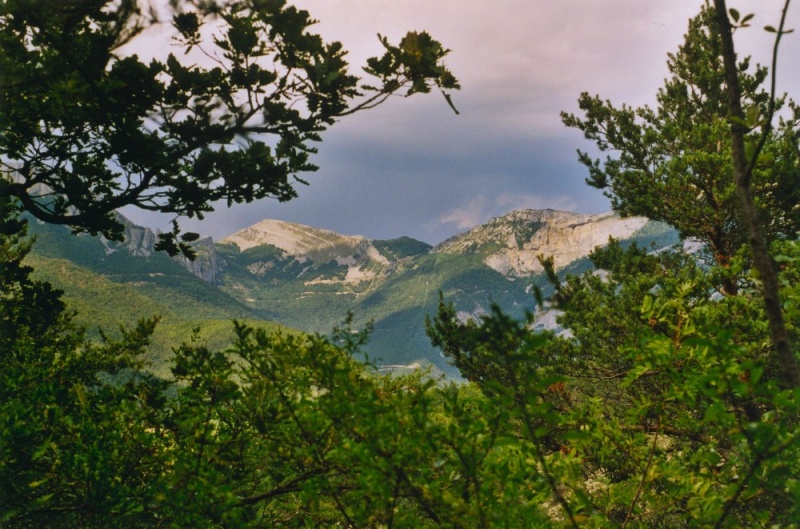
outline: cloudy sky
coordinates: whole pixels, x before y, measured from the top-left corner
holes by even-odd
[[[227,209],[223,204],[203,222],[184,221],[181,225],[217,239],[269,217],[377,239],[411,236],[433,244],[491,218],[519,208],[550,208],[597,214],[610,208],[602,194],[584,183],[586,171],[576,160],[576,148],[591,148],[579,132],[562,126],[559,111],[576,112],[578,95],[584,91],[636,106],[651,103],[666,74],[666,54],[677,49],[690,19],[704,2],[698,0],[293,0],[320,21],[316,28],[327,40],[340,40],[349,51],[350,64],[357,72],[367,57],[381,54],[378,32],[396,43],[409,30],[425,30],[452,50],[446,61],[463,86],[453,99],[462,115],[455,116],[439,93],[390,100],[380,108],[345,118],[325,133],[314,161],[321,169],[305,177],[312,185],[299,187],[299,198],[286,204],[268,200]],[[760,28],[777,24],[783,0],[737,0],[728,3],[743,12],[757,11],[752,28],[736,33],[740,53],[747,51],[761,63],[769,61],[770,36]],[[780,85],[797,86],[799,36],[789,35],[782,45]],[[167,227],[164,221],[126,211],[135,221],[155,227]],[[796,9],[791,20],[800,20]]]

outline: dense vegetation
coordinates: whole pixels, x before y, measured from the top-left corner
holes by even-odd
[[[470,382],[443,385],[422,375],[380,376],[353,359],[368,336],[344,326],[330,338],[267,331],[234,322],[234,344],[219,350],[195,340],[175,348],[170,376],[154,376],[144,363],[156,321],[146,319],[117,337],[90,341],[65,310],[59,294],[21,262],[30,249],[19,205],[4,187],[0,197],[0,451],[0,524],[4,527],[737,527],[796,527],[800,512],[800,389],[786,373],[786,358],[778,353],[751,237],[732,231],[726,241],[738,241],[723,260],[710,240],[711,259],[685,253],[680,247],[653,254],[635,245],[625,248],[614,242],[590,256],[599,273],[589,271],[560,280],[544,258],[555,293],[549,301],[563,311],[559,322],[570,332],[561,335],[531,330],[531,319],[510,318],[498,307],[480,319],[464,322],[444,299],[426,325],[431,339]],[[770,199],[759,204],[762,221],[781,216],[765,232],[779,281],[783,325],[793,345],[800,319],[800,242],[795,240],[796,203],[781,204]],[[685,63],[699,70],[674,91],[705,89],[698,79],[717,89],[731,89],[714,11],[707,7],[691,24],[684,49],[702,49],[710,60]],[[753,183],[783,185],[783,168],[794,169],[797,143],[753,131],[743,139],[751,144],[767,137],[764,152],[777,157]],[[590,163],[594,183],[619,179],[611,191],[623,205],[627,179],[644,175],[625,166],[631,144],[622,142],[620,163]],[[720,230],[744,230],[735,201],[706,222],[721,222]],[[662,178],[642,178],[633,182],[650,201],[670,198],[657,187]],[[601,127],[593,120],[611,110],[597,107],[569,122],[591,132]],[[736,165],[720,152],[718,179],[722,182]],[[730,130],[716,123],[719,145],[728,145]],[[695,194],[702,181],[679,183]],[[720,108],[725,99],[699,98]],[[690,160],[704,158],[701,147]]]

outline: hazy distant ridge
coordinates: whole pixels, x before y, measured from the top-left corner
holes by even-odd
[[[375,240],[277,220],[264,220],[214,243],[209,237],[196,242],[197,260],[173,259],[152,251],[156,236],[151,230],[126,223],[124,243],[70,235],[66,229],[37,225],[47,242],[47,247],[33,248],[41,254],[70,260],[92,273],[101,274],[121,288],[132,288],[146,296],[154,296],[154,307],[171,303],[169,310],[191,316],[204,312],[219,320],[230,307],[230,319],[248,317],[263,319],[310,332],[328,333],[352,311],[356,328],[372,322],[375,328],[366,352],[380,365],[409,365],[419,361],[453,372],[424,335],[424,317],[435,312],[440,291],[464,318],[481,316],[495,302],[514,316],[535,308],[531,287],[548,288],[537,259],[541,255],[553,257],[557,268],[577,273],[590,267],[586,256],[596,247],[607,243],[609,237],[664,246],[678,241],[673,229],[641,218],[621,218],[615,214],[584,215],[552,210],[519,210],[491,220],[434,247],[408,237],[389,240]],[[114,295],[105,300],[103,311],[113,313]],[[72,296],[81,297],[81,290],[72,287]]]

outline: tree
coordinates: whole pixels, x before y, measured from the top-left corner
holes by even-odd
[[[577,128],[602,151],[615,152],[601,161],[579,150],[579,159],[589,170],[588,185],[605,190],[615,210],[626,216],[639,215],[666,222],[678,229],[682,237],[698,240],[706,245],[716,263],[726,267],[748,239],[737,195],[737,184],[731,177],[734,162],[730,144],[730,93],[732,79],[726,78],[722,40],[713,8],[707,6],[690,22],[684,43],[675,54],[670,54],[667,64],[671,75],[657,94],[657,108],[615,107],[612,103],[583,93],[578,101],[584,117],[561,113],[566,126]],[[776,128],[765,130],[762,154],[751,167],[756,213],[769,241],[781,236],[793,236],[800,228],[800,178],[795,133],[800,111],[794,103],[784,98],[774,99],[762,86],[769,72],[763,67],[751,68],[749,59],[745,58],[735,64],[735,79],[740,89],[743,114],[752,124],[744,136],[751,153],[762,137],[754,125],[775,109],[786,108],[790,113]],[[733,277],[723,286],[726,293],[736,292],[736,281]]]
[[[715,8],[707,3],[700,15],[691,21],[685,44],[667,63],[673,76],[659,92],[656,112],[646,107],[635,110],[625,106],[620,109],[583,93],[579,105],[587,113],[584,120],[562,112],[564,124],[581,129],[602,150],[618,150],[619,158],[607,157],[604,164],[581,152],[578,157],[590,170],[589,185],[607,190],[614,208],[624,215],[642,215],[674,225],[683,236],[704,242],[717,264],[727,268],[738,251],[746,247],[760,275],[772,338],[787,384],[800,386],[800,365],[791,350],[782,314],[777,277],[768,246],[776,238],[792,236],[800,230],[800,180],[798,173],[800,151],[797,147],[796,132],[800,110],[790,99],[776,97],[774,80],[778,48],[788,5],[783,9],[774,52],[771,92],[762,89],[768,69],[760,67],[749,73],[749,59],[737,63],[732,36],[732,28],[724,2],[714,2]],[[734,274],[722,274],[721,291],[726,294],[736,293],[741,277]],[[789,114],[773,126],[773,117],[785,104]],[[747,27],[752,15],[742,16],[740,26]],[[730,11],[739,24],[738,10]]]
[[[32,269],[21,262],[31,247],[25,239],[26,222],[18,220],[18,210],[7,195],[0,194],[0,249],[4,258],[0,262],[0,380],[0,524],[4,527],[107,525],[107,519],[138,512],[137,503],[146,499],[153,467],[157,460],[149,458],[153,437],[148,431],[141,400],[158,401],[164,384],[140,371],[142,364],[139,356],[146,348],[156,320],[144,321],[131,330],[122,330],[122,339],[94,343],[87,340],[83,329],[75,326],[58,292],[48,284],[31,278]]]
[[[60,298],[62,293],[47,283],[31,279],[32,268],[23,264],[23,260],[30,250],[32,243],[24,241],[27,230],[26,222],[18,218],[19,210],[7,194],[3,192],[6,183],[0,179],[0,255],[4,255],[0,263],[0,338],[0,350],[11,351],[19,336],[38,337],[43,343],[53,338],[47,334],[65,322],[64,305]]]
[[[687,256],[648,255],[636,247],[625,251],[614,245],[593,255],[596,264],[613,265],[606,276],[589,273],[567,279],[561,323],[569,333],[560,337],[533,331],[523,321],[515,322],[497,309],[474,322],[460,322],[451,306],[443,303],[428,329],[432,338],[478,388],[501,419],[491,430],[498,447],[508,447],[508,452],[525,454],[521,480],[534,496],[543,498],[552,526],[583,527],[730,527],[757,526],[791,527],[798,515],[799,483],[793,476],[800,470],[800,425],[796,392],[776,384],[778,366],[772,365],[764,344],[767,332],[762,309],[753,303],[752,293],[709,299],[707,274],[700,266],[678,266]],[[793,256],[791,269],[785,279],[790,282],[798,270]],[[795,241],[785,246],[796,256],[799,244]],[[511,456],[500,464],[515,467]],[[795,289],[785,299],[797,300]]]
[[[789,103],[792,115],[774,131],[769,123],[782,101],[753,89],[767,77],[765,69],[749,77],[743,64],[736,65],[728,13],[741,28],[750,20],[716,0],[717,12],[707,6],[691,24],[686,44],[668,63],[675,76],[659,94],[659,110],[618,108],[584,94],[580,100],[587,119],[564,115],[565,124],[578,127],[603,150],[618,149],[619,157],[600,162],[581,152],[580,158],[590,169],[589,183],[608,190],[615,207],[625,214],[644,214],[676,225],[684,236],[703,240],[714,252],[713,259],[702,265],[678,248],[651,254],[634,246],[625,250],[615,241],[590,256],[594,265],[604,271],[558,280],[550,262],[543,260],[556,292],[552,300],[563,311],[558,321],[568,332],[560,336],[533,333],[526,322],[515,322],[496,308],[476,322],[460,322],[451,306],[441,303],[438,316],[427,325],[432,339],[498,409],[507,409],[514,438],[531,453],[566,526],[673,527],[793,526],[797,518],[797,479],[800,444],[796,358],[787,337],[797,332],[796,285],[798,241],[786,241],[796,232],[796,202],[781,203],[779,193],[795,194],[796,141],[794,135],[797,110]],[[788,316],[782,337],[774,332],[785,308]],[[741,248],[751,251],[747,259],[741,259]],[[712,295],[722,285],[723,296]],[[775,258],[767,249],[772,240]]]
[[[784,370],[784,379],[790,387],[800,388],[800,364],[791,348],[780,298],[778,276],[770,254],[762,223],[759,218],[754,195],[759,193],[759,189],[753,189],[753,172],[772,130],[772,120],[776,108],[774,96],[776,67],[778,47],[783,34],[788,2],[784,6],[780,24],[777,30],[773,29],[777,34],[774,51],[772,93],[765,119],[760,124],[760,140],[751,146],[749,156],[745,137],[749,127],[742,104],[741,86],[736,75],[735,54],[730,21],[724,0],[715,0],[717,24],[720,30],[726,78],[729,87],[730,127],[731,150],[733,158],[733,169],[732,174],[755,265],[760,274],[763,297],[775,352]],[[731,14],[735,19],[739,18],[738,11],[732,10]],[[743,25],[751,15],[747,15],[743,20]],[[792,207],[797,209],[796,202]]]
[[[459,84],[442,62],[448,51],[426,33],[408,33],[397,47],[381,37],[385,55],[368,60],[365,71],[378,81],[368,85],[350,73],[340,42],[326,43],[307,28],[314,23],[309,14],[279,0],[174,0],[169,7],[175,42],[183,50],[145,64],[137,55],[123,54],[121,46],[134,42],[146,27],[159,23],[157,9],[147,0],[50,2],[45,10],[37,0],[14,0],[0,6],[0,113],[0,163],[8,183],[4,190],[19,199],[25,210],[42,220],[118,240],[123,228],[112,212],[125,205],[179,216],[202,217],[217,200],[232,204],[270,197],[284,201],[296,197],[294,183],[304,183],[299,174],[317,169],[308,159],[321,132],[341,117],[376,106],[398,91],[408,95],[440,89],[451,106],[448,90],[457,89]],[[177,223],[173,233],[163,235],[160,247],[174,254],[198,236],[186,233],[179,241]]]

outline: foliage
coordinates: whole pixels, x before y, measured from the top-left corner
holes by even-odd
[[[618,106],[584,92],[578,101],[584,117],[561,113],[564,124],[578,129],[602,151],[615,153],[601,161],[579,150],[579,159],[589,170],[588,184],[606,191],[615,209],[624,215],[639,215],[668,223],[678,229],[683,237],[697,240],[706,245],[714,262],[725,266],[747,240],[747,231],[742,223],[735,182],[731,177],[733,166],[730,144],[730,108],[720,35],[712,8],[706,7],[690,22],[685,41],[676,54],[670,54],[667,64],[671,75],[656,95],[657,108]],[[767,135],[763,152],[754,167],[752,180],[760,219],[769,238],[794,235],[800,228],[796,205],[800,197],[795,127],[800,115],[793,101],[779,98],[774,102],[778,109],[785,107],[789,114]],[[757,125],[769,112],[771,97],[763,87],[768,71],[763,67],[752,68],[747,57],[736,63],[744,110],[749,120],[746,140],[751,154],[761,137]]]
[[[511,319],[498,309],[476,321],[460,322],[451,306],[441,301],[439,313],[428,325],[431,338],[493,405],[513,418],[494,435],[510,437],[532,455],[560,519],[568,526],[715,527],[763,526],[790,527],[797,518],[798,484],[795,476],[800,466],[800,391],[779,387],[780,369],[770,358],[768,331],[759,298],[752,290],[733,296],[709,296],[710,273],[697,266],[690,257],[679,253],[647,254],[634,246],[625,251],[615,244],[592,255],[595,265],[606,267],[604,274],[590,273],[568,278],[560,287],[562,316],[558,320],[570,332],[559,337],[530,330],[530,321]],[[784,271],[787,287],[797,271],[789,257],[780,259],[793,265]],[[792,286],[785,293],[792,307],[797,294]],[[783,243],[793,256],[800,242]]]
[[[615,108],[585,94],[580,100],[587,119],[564,115],[565,124],[579,128],[603,150],[618,150],[619,158],[607,158],[604,165],[581,152],[580,158],[590,169],[589,184],[608,189],[615,207],[625,214],[642,214],[674,224],[683,234],[707,244],[715,258],[703,265],[679,248],[648,254],[634,245],[627,249],[615,242],[590,257],[599,270],[558,281],[551,259],[541,259],[556,291],[551,301],[563,312],[558,321],[566,331],[559,336],[531,331],[532,315],[519,322],[497,308],[476,320],[461,322],[452,306],[441,300],[437,318],[428,321],[429,336],[498,409],[507,410],[511,435],[529,452],[557,510],[550,518],[569,526],[718,527],[762,526],[793,527],[799,515],[796,473],[800,467],[800,390],[787,371],[786,355],[777,354],[769,303],[772,293],[759,291],[764,270],[751,271],[745,241],[754,239],[741,190],[741,167],[734,129],[744,126],[730,117],[739,100],[728,93],[739,90],[754,119],[784,102],[756,89],[766,76],[765,69],[748,75],[746,60],[732,75],[730,47],[724,51],[714,11],[708,7],[691,23],[685,46],[668,62],[673,76],[659,95],[659,110]],[[751,149],[749,175],[765,231],[772,240],[796,232],[796,200],[783,204],[779,199],[796,194],[794,116],[774,131],[767,126],[747,138]],[[794,255],[800,241],[780,243],[783,295],[790,330],[796,330]],[[787,353],[796,364],[796,350]],[[758,264],[758,247],[751,248]]]
[[[428,244],[409,237],[404,236],[399,238],[388,240],[378,240],[372,241],[377,250],[385,257],[390,260],[398,260],[406,257],[410,257],[430,252],[431,246]]]
[[[62,511],[65,505],[81,505],[87,502],[99,506],[111,503],[115,509],[128,509],[125,499],[112,496],[142,486],[141,475],[128,473],[129,464],[147,449],[130,436],[129,422],[136,418],[122,415],[122,410],[134,405],[140,395],[128,383],[110,385],[99,380],[97,375],[109,376],[125,368],[130,381],[139,365],[134,358],[145,346],[156,320],[144,321],[132,331],[124,331],[121,341],[105,340],[101,346],[87,343],[82,329],[72,323],[58,292],[45,283],[31,279],[31,268],[20,263],[31,246],[23,240],[26,222],[17,220],[19,212],[6,196],[0,195],[2,207],[0,244],[4,251],[1,298],[4,324],[0,336],[0,464],[0,520],[4,526],[16,520],[27,520],[23,525],[50,525],[50,520],[59,519],[65,527],[74,521],[71,508]],[[77,488],[74,477],[79,475],[85,478]],[[121,485],[113,490],[108,488],[108,481]],[[127,458],[117,457],[122,452]]]
[[[154,322],[144,322],[118,340],[92,346],[67,322],[51,325],[52,337],[34,349],[25,329],[3,356],[0,441],[3,526],[238,526],[546,527],[563,525],[669,527],[689,525],[790,525],[799,504],[797,394],[776,387],[765,361],[752,351],[764,334],[763,326],[732,325],[742,336],[719,330],[734,297],[712,299],[700,295],[704,272],[698,268],[676,277],[663,271],[684,261],[686,256],[654,255],[614,245],[593,255],[596,264],[611,266],[606,285],[591,274],[566,280],[565,315],[588,324],[571,339],[536,333],[497,310],[475,323],[460,323],[451,307],[445,304],[430,333],[475,385],[439,385],[423,376],[381,377],[353,359],[366,337],[341,328],[331,339],[268,332],[237,323],[233,348],[218,353],[197,340],[175,350],[171,377],[161,381],[139,370]],[[608,305],[618,296],[640,309],[627,314],[633,330],[605,353],[589,354],[603,339],[589,339],[617,315]],[[795,304],[794,281],[799,243],[782,243],[789,300]],[[596,292],[598,304],[582,303],[583,290]],[[17,307],[23,298],[19,293],[4,298]],[[740,318],[758,322],[758,313]]]
[[[317,169],[308,159],[321,132],[341,117],[376,106],[402,89],[406,96],[439,88],[452,106],[447,90],[458,89],[458,82],[441,62],[448,51],[426,33],[408,33],[396,47],[381,37],[385,55],[369,59],[365,71],[377,80],[371,85],[350,74],[340,42],[327,43],[307,28],[314,22],[308,13],[278,0],[173,1],[169,8],[174,40],[184,51],[146,62],[130,52],[138,34],[157,22],[158,10],[146,0],[101,1],[81,0],[64,5],[50,2],[45,10],[37,1],[21,0],[3,3],[0,9],[1,74],[0,164],[10,177],[7,192],[18,198],[26,210],[43,220],[119,240],[123,227],[112,212],[125,205],[182,216],[200,216],[213,209],[213,202],[240,203],[270,196],[284,201],[295,197],[294,181],[304,183],[297,174]],[[176,223],[175,230],[162,236],[160,249],[191,255],[189,244],[197,234],[180,234]]]
[[[779,384],[782,366],[772,351],[759,279],[744,251],[731,252],[720,266],[701,262],[678,248],[652,252],[614,242],[590,255],[596,270],[560,279],[551,260],[541,259],[555,291],[551,301],[561,312],[562,334],[532,331],[533,315],[516,320],[495,306],[490,313],[467,320],[440,296],[437,315],[427,325],[431,339],[471,382],[444,386],[420,373],[407,376],[381,376],[356,359],[368,336],[352,329],[352,317],[330,337],[272,332],[235,322],[233,346],[220,350],[205,344],[199,334],[175,349],[169,376],[157,378],[143,368],[157,320],[144,320],[115,339],[91,342],[65,311],[60,292],[31,277],[32,269],[21,262],[30,249],[17,205],[0,188],[0,313],[0,524],[4,527],[579,527],[796,527],[800,512],[800,387]],[[788,330],[796,335],[800,313],[800,241],[786,238],[773,242]],[[419,261],[419,274],[435,279],[439,255],[429,255]],[[68,9],[54,11],[64,23],[84,20]],[[178,22],[190,40],[195,18],[183,16]],[[248,33],[232,32],[229,46],[247,41]],[[409,51],[431,43],[423,39],[406,43]],[[474,268],[462,262],[464,280],[474,277]],[[390,64],[405,52],[390,47]]]
[[[488,479],[482,486],[477,475],[461,471],[465,465],[478,470],[492,439],[477,442],[472,433],[481,433],[487,425],[480,414],[473,425],[471,412],[481,410],[481,400],[461,402],[461,389],[441,390],[418,375],[406,377],[377,376],[352,357],[364,339],[344,328],[333,337],[340,347],[323,337],[275,334],[236,324],[236,344],[225,353],[215,352],[198,342],[176,348],[171,380],[159,380],[141,371],[138,358],[145,350],[155,322],[150,320],[123,334],[122,340],[95,345],[85,341],[80,330],[64,324],[50,326],[60,337],[34,347],[23,325],[10,348],[3,350],[0,443],[0,501],[4,527],[143,526],[165,525],[194,527],[225,526],[387,525],[417,527],[470,525],[486,506],[468,501],[473,494],[501,507],[494,491],[500,483]],[[24,296],[13,293],[6,297],[9,306],[18,307]],[[449,420],[451,413],[469,420]]]
[[[3,257],[0,261],[0,303],[0,350],[9,349],[16,341],[18,336],[28,334],[32,337],[38,337],[46,343],[50,329],[64,323],[61,318],[64,306],[60,299],[60,292],[55,290],[49,283],[31,280],[32,268],[22,263],[25,256],[29,253],[31,245],[24,241],[27,229],[26,221],[18,219],[19,210],[4,191],[6,185],[0,180],[0,253]]]

